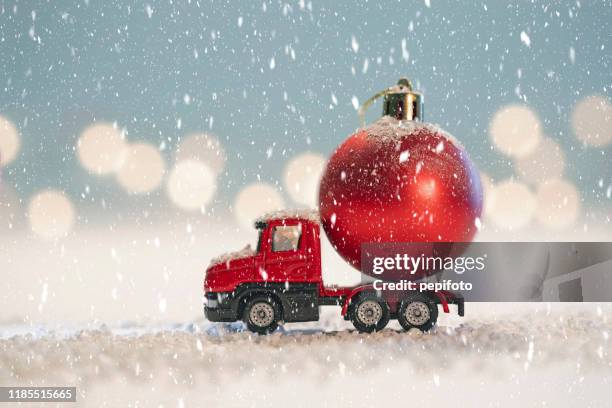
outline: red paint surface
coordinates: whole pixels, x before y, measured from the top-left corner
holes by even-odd
[[[309,221],[296,218],[270,220],[264,229],[261,238],[261,247],[255,255],[232,260],[212,266],[207,270],[204,290],[216,292],[231,292],[239,285],[243,283],[283,283],[287,282],[310,283],[318,283],[322,288],[319,225]],[[272,252],[271,247],[271,235],[275,226],[293,226],[301,224],[302,234],[298,249],[293,251]]]

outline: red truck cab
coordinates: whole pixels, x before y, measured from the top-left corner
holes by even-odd
[[[437,319],[439,303],[448,313],[448,303],[458,304],[459,314],[463,316],[463,298],[448,292],[398,294],[377,292],[370,284],[353,287],[326,287],[322,279],[320,228],[318,213],[311,211],[286,211],[267,215],[257,220],[255,225],[259,233],[257,247],[254,251],[249,246],[240,251],[226,254],[212,260],[206,272],[204,283],[205,304],[204,311],[207,319],[214,322],[232,322],[243,319],[250,331],[263,334],[274,331],[279,323],[317,321],[319,317],[319,307],[326,305],[342,306],[342,316],[351,321],[359,331],[368,332],[384,329],[390,318],[397,318],[405,329],[416,327],[425,331],[433,326]]]

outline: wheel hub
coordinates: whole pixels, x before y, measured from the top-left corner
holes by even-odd
[[[263,302],[260,303],[257,303],[251,307],[249,314],[250,321],[254,324],[260,327],[266,327],[273,323],[274,317],[274,309],[270,304]]]
[[[421,326],[425,324],[430,318],[430,314],[429,307],[423,302],[411,302],[406,308],[404,315],[407,322],[414,326]]]
[[[381,306],[378,302],[369,300],[362,303],[358,306],[357,311],[357,316],[359,320],[363,323],[367,325],[375,325],[382,318],[383,310]]]

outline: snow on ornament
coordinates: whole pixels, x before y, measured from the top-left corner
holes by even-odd
[[[422,95],[413,91],[408,79],[401,79],[397,85],[380,92],[365,103],[360,110],[361,117],[366,109],[376,98],[383,96],[383,116],[374,123],[357,131],[339,146],[329,160],[320,184],[319,199],[322,225],[333,246],[344,259],[358,269],[361,264],[361,244],[373,242],[469,242],[477,231],[476,220],[481,214],[483,201],[482,188],[478,171],[456,139],[435,125],[422,122],[423,102]],[[394,276],[390,278],[412,279],[419,276]]]

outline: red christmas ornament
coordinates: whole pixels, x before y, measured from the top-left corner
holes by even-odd
[[[365,103],[365,108],[377,97],[384,95],[383,117],[371,125],[359,130],[338,147],[329,160],[320,185],[319,197],[321,218],[324,230],[338,253],[353,266],[359,269],[361,262],[361,244],[373,242],[470,242],[476,232],[482,207],[482,189],[478,171],[461,145],[451,136],[436,126],[422,122],[422,95],[413,91],[410,82],[403,78],[397,85],[378,94]],[[381,276],[387,279],[417,279],[422,275],[396,274]]]

